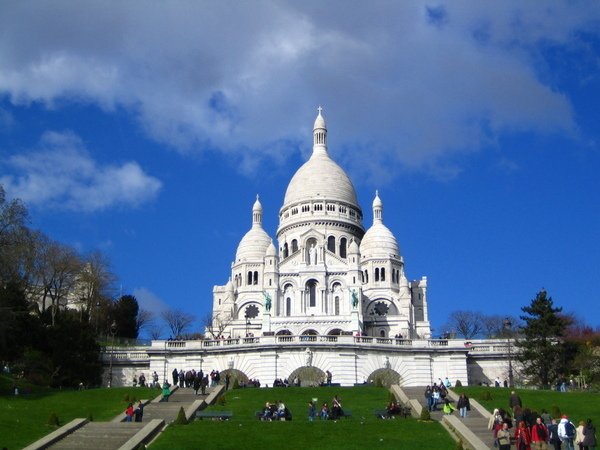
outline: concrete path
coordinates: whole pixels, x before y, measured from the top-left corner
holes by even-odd
[[[472,449],[478,450],[493,449],[493,439],[492,432],[487,428],[489,419],[489,413],[479,403],[470,398],[471,410],[466,418],[460,418],[458,411],[451,415],[446,416],[440,410],[431,412],[432,420],[440,421],[447,428],[461,439],[465,445]],[[426,407],[426,403],[424,395],[425,387],[406,387],[396,388],[403,392],[403,397],[409,399],[409,405],[414,410],[414,415],[419,416],[422,408]],[[449,397],[453,400],[455,405],[458,398],[456,393],[450,390]]]
[[[43,439],[33,444],[28,449],[38,449],[49,448],[55,450],[79,450],[83,449],[118,450],[134,449],[142,442],[146,443],[162,430],[166,426],[175,420],[182,406],[188,418],[194,415],[197,410],[206,406],[206,399],[210,396],[214,399],[216,392],[211,393],[209,388],[206,395],[195,395],[192,388],[180,388],[173,391],[168,402],[161,402],[162,395],[158,396],[144,407],[143,422],[124,422],[126,414],[120,414],[109,422],[88,422],[74,431],[62,436],[61,440],[50,442],[43,442]]]

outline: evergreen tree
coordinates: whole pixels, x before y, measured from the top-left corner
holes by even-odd
[[[565,370],[569,360],[563,338],[569,322],[560,314],[562,308],[554,307],[552,299],[547,294],[545,290],[541,290],[532,301],[530,305],[522,308],[525,315],[519,317],[526,323],[521,329],[522,337],[515,342],[519,350],[517,360],[522,364],[523,372],[529,379],[545,388],[549,387],[551,382],[557,379]]]
[[[131,295],[124,295],[116,301],[113,307],[113,315],[117,328],[116,335],[122,338],[130,338],[134,339],[138,337],[138,320],[139,306],[136,298]]]

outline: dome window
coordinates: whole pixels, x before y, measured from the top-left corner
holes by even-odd
[[[327,242],[327,248],[329,252],[335,253],[335,237],[333,236],[329,236]]]
[[[298,242],[295,238],[291,243],[291,250],[292,254],[298,251]]]
[[[347,239],[344,237],[343,236],[340,240],[340,246],[339,253],[340,257],[345,258],[347,257]]]

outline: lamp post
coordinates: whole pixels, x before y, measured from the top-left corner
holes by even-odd
[[[514,377],[512,363],[512,347],[511,343],[512,325],[512,321],[507,317],[503,322],[506,334],[507,334],[508,346],[508,361],[509,367],[508,374],[509,380],[508,380],[510,388],[514,387]]]
[[[110,327],[111,339],[111,349],[110,358],[109,369],[109,373],[108,388],[112,387],[113,375],[113,367],[114,345],[114,340],[117,329],[117,325],[114,319]]]

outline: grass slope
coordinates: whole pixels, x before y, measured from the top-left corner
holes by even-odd
[[[562,414],[567,414],[572,422],[576,424],[580,421],[590,418],[598,427],[600,423],[600,394],[587,392],[568,392],[564,393],[555,391],[534,390],[522,389],[515,389],[522,401],[524,408],[528,408],[539,413],[543,408],[551,413],[554,405],[558,406]],[[459,393],[464,392],[469,396],[473,398],[483,405],[487,410],[491,411],[495,408],[503,408],[509,411],[509,399],[511,390],[504,388],[480,387],[461,387],[454,390]],[[492,400],[483,400],[485,393],[489,393]]]
[[[383,388],[367,386],[351,388],[300,388],[242,389],[230,391],[225,395],[225,405],[216,405],[210,408],[231,411],[235,414],[232,420],[224,422],[202,420],[183,426],[171,426],[151,445],[150,450],[173,449],[179,450],[203,448],[218,449],[248,449],[283,448],[287,450],[319,448],[338,449],[411,448],[438,450],[455,449],[455,443],[439,423],[425,423],[412,419],[380,420],[373,415],[374,410],[383,409],[389,400],[389,392]],[[336,421],[323,421],[307,422],[307,403],[313,398],[318,398],[318,407],[324,402],[330,403],[335,394],[340,396],[343,408],[352,411],[353,417]],[[261,410],[266,401],[272,401],[282,400],[292,412],[293,420],[289,422],[260,422],[255,417],[255,412]]]
[[[156,389],[144,388],[103,388],[78,391],[61,391],[37,387],[23,383],[19,384],[22,394],[16,397],[10,393],[13,383],[7,376],[1,376],[0,381],[0,390],[3,394],[0,398],[0,448],[5,447],[12,449],[21,448],[32,443],[56,428],[46,425],[51,412],[56,412],[61,426],[75,418],[87,418],[91,413],[94,421],[108,421],[124,410],[126,406],[124,399],[126,395],[147,399],[155,397],[160,392]]]

